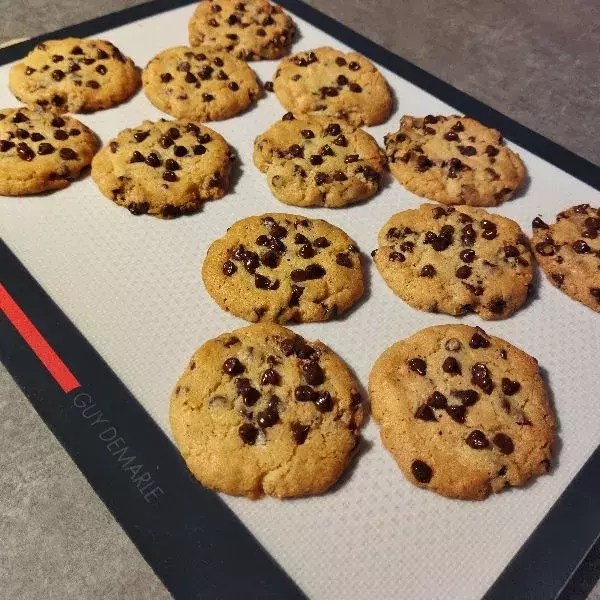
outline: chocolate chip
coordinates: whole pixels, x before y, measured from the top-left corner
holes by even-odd
[[[260,263],[258,256],[255,252],[248,251],[244,253],[243,262],[245,268],[249,273],[254,274]]]
[[[97,89],[101,86],[100,85],[97,81],[91,80],[90,80],[86,82],[86,86],[93,89]]]
[[[393,251],[389,254],[389,260],[395,262],[403,262],[406,260],[405,256],[401,252]]]
[[[255,275],[255,287],[259,289],[267,289],[269,288],[271,284],[271,280],[269,278],[257,273]]]
[[[347,141],[346,137],[342,134],[341,134],[333,140],[334,144],[342,147],[346,147],[348,142]]]
[[[330,393],[326,391],[318,392],[317,397],[315,401],[315,405],[318,410],[323,413],[330,412],[333,408],[333,402]]]
[[[340,56],[336,57],[335,61],[338,66],[344,66],[347,64],[346,60],[342,57],[338,57]]]
[[[343,86],[348,84],[348,80],[346,76],[342,75],[339,75],[336,80],[336,81],[339,86]]]
[[[362,92],[362,88],[359,84],[355,83],[350,83],[348,87],[351,92],[358,93]]]
[[[77,152],[70,148],[61,148],[59,151],[59,156],[64,160],[75,160],[79,157],[78,156]]]
[[[175,140],[179,138],[181,134],[180,135],[180,131],[176,128],[174,127],[170,127],[166,133],[172,140]]]
[[[342,182],[340,181],[345,181],[349,178],[341,171],[337,170],[332,173],[332,177],[335,181]]]
[[[416,170],[420,172],[424,172],[431,168],[433,166],[433,162],[428,158],[424,155],[419,155],[416,162]]]
[[[163,174],[162,176],[165,181],[173,182],[177,181],[177,176],[174,172],[170,170],[166,170]]]
[[[466,407],[463,405],[447,405],[446,410],[447,414],[456,422],[461,423],[461,424],[465,422],[466,414]]]
[[[591,250],[590,246],[583,240],[576,240],[572,245],[573,250],[577,253],[580,254],[585,254],[590,252]]]
[[[465,441],[471,448],[479,450],[487,448],[489,446],[489,442],[487,438],[482,431],[475,429],[468,435]]]
[[[476,232],[471,224],[468,224],[463,227],[461,234],[461,241],[463,245],[473,245],[476,239]]]
[[[276,386],[280,385],[281,378],[278,372],[270,368],[265,371],[262,375],[261,380],[261,385],[272,385]]]
[[[308,238],[302,234],[300,233],[296,233],[294,239],[294,243],[297,244],[310,244],[310,242]]]
[[[309,385],[314,386],[320,385],[324,382],[325,378],[324,373],[322,369],[317,362],[312,362],[307,363],[302,366],[302,370],[306,381]]]
[[[353,71],[357,71],[360,69],[360,65],[359,63],[355,61],[351,61],[348,65],[348,68]]]
[[[420,272],[420,276],[429,278],[433,277],[436,273],[436,271],[432,264],[426,264],[421,268]]]
[[[298,250],[298,255],[306,259],[311,258],[315,255],[315,251],[311,245],[309,244],[305,244]]]
[[[35,72],[37,70],[31,67],[27,66],[25,72],[25,74],[29,76]]]
[[[291,424],[291,431],[296,444],[301,445],[306,441],[308,434],[310,430],[310,426],[301,424],[296,422]]]
[[[41,143],[38,148],[38,154],[41,155],[47,155],[52,153],[56,150],[55,149],[51,144],[47,143]]]
[[[418,407],[415,413],[415,418],[425,421],[436,421],[435,413],[429,405],[423,404]]]
[[[433,128],[426,126],[423,127],[423,132],[428,135],[434,135],[436,134],[436,130]]]
[[[489,302],[488,307],[492,313],[499,315],[503,313],[506,307],[506,302],[503,298],[495,297]]]
[[[138,131],[140,132],[135,132],[133,136],[136,142],[141,142],[145,140],[149,135],[149,131]]]
[[[58,69],[52,71],[51,76],[55,81],[60,81],[65,77],[65,73],[62,70]]]
[[[274,89],[272,81],[266,81],[263,86],[265,90],[269,92],[273,92]]]
[[[298,144],[294,144],[289,147],[288,151],[289,153],[292,157],[301,158],[304,156],[304,152],[302,147]]]
[[[557,273],[551,273],[550,275],[552,279],[556,284],[559,287],[563,285],[565,276],[563,275],[565,274]]]
[[[415,244],[409,241],[405,241],[400,245],[400,249],[405,252],[411,253],[414,249]]]
[[[460,252],[459,255],[460,258],[463,262],[470,263],[476,258],[476,254],[474,250],[470,249],[465,249]]]
[[[416,481],[420,483],[426,484],[430,482],[433,475],[433,471],[431,467],[426,463],[420,460],[414,460],[411,465],[411,471]]]
[[[590,293],[600,304],[600,288],[590,288]]]
[[[471,348],[475,349],[486,348],[490,346],[490,342],[484,336],[477,332],[472,336],[469,344]]]
[[[253,387],[248,384],[242,388],[239,392],[242,397],[243,401],[246,406],[250,407],[256,404],[260,398],[260,393],[257,389]]]
[[[482,363],[475,363],[471,369],[471,383],[475,385],[484,391],[488,396],[492,392],[494,385],[491,378],[491,375],[488,368]]]
[[[22,129],[18,128],[20,129],[17,129],[16,134],[19,139],[25,139],[29,138],[29,132],[26,130]]]
[[[79,136],[81,133],[79,129],[73,128],[69,130],[69,135],[72,136]],[[41,134],[32,134],[32,140],[37,141],[37,140],[33,137]],[[39,139],[43,139],[43,136],[42,138]]]
[[[322,165],[323,161],[322,157],[318,155],[311,155],[309,159],[310,163],[315,166]],[[318,186],[321,183],[317,183]]]
[[[461,373],[461,367],[458,361],[453,357],[447,357],[442,364],[442,368],[444,372],[448,373],[453,375]]]
[[[165,166],[168,171],[176,171],[180,169],[180,166],[178,162],[172,159],[167,159],[165,162]]]
[[[295,388],[294,395],[295,399],[300,402],[312,402],[316,400],[317,394],[313,388],[308,385],[301,385]]]
[[[491,145],[487,145],[485,152],[489,157],[494,157],[498,155],[499,151],[497,148]]]
[[[242,373],[245,369],[242,363],[238,359],[234,357],[230,357],[224,361],[222,368],[223,373],[227,374],[231,376],[236,375]]]
[[[497,433],[493,438],[493,443],[497,446],[501,453],[508,455],[514,451],[514,444],[512,440],[508,435],[501,433]]]
[[[54,94],[51,100],[52,104],[59,107],[63,105],[65,105],[64,104],[66,100],[65,98],[56,94]]]
[[[214,101],[214,96],[210,94],[206,93],[203,93],[202,96],[202,100],[205,102],[211,102],[213,99]]]
[[[319,151],[320,156],[334,156],[335,154],[332,148],[327,144],[324,144]]]
[[[118,148],[118,143],[115,141],[111,141],[109,145],[110,151],[115,154]]]
[[[535,229],[548,229],[549,227],[541,218],[537,217],[533,219],[532,223],[532,227]]]
[[[426,361],[420,358],[413,358],[408,361],[409,368],[413,371],[417,373],[422,376],[426,376],[427,365]]]
[[[289,120],[294,120],[294,116],[293,113],[289,112],[287,112],[282,116],[282,120],[286,121]]]
[[[267,408],[257,414],[257,421],[258,425],[262,428],[266,428],[274,426],[279,420],[279,415],[276,409],[271,408]]]
[[[510,396],[513,395],[519,391],[522,385],[517,381],[513,381],[505,377],[501,380],[501,385],[503,393]]]
[[[313,241],[313,245],[318,248],[325,248],[330,246],[331,244],[327,238],[323,237],[318,237]]]
[[[474,405],[479,399],[479,394],[474,390],[453,390],[451,393],[453,397],[458,398],[465,407]]]
[[[79,55],[83,54],[83,50],[78,46],[72,47],[71,54],[75,55]]]
[[[68,133],[61,129],[59,129],[54,132],[54,138],[58,140],[64,141],[64,140],[68,139]]]
[[[345,164],[349,164],[355,162],[359,160],[359,155],[357,154],[349,154],[351,155],[347,155],[344,159],[344,162]]]
[[[34,152],[26,143],[22,142],[17,145],[17,155],[23,160],[29,162],[36,156]]]
[[[107,73],[107,69],[105,65],[98,65],[95,70],[99,73],[99,74],[104,75]]]
[[[228,260],[224,262],[222,269],[223,273],[227,276],[232,276],[237,270],[237,266],[231,261]]]
[[[276,268],[279,263],[279,256],[276,252],[272,250],[268,250],[262,254],[260,260],[262,264],[272,269]]]
[[[450,131],[446,133],[445,133],[443,137],[448,141],[458,141],[459,139],[459,137],[456,132]]]
[[[483,229],[482,235],[485,239],[490,240],[494,239],[497,235],[497,228],[496,224],[491,221],[485,219],[481,221],[481,225]]]
[[[317,172],[315,176],[315,184],[318,185],[322,185],[328,181],[328,177],[326,173],[321,172]],[[311,163],[312,161],[312,156],[311,158]]]
[[[427,405],[437,409],[445,409],[447,406],[447,398],[441,392],[435,391],[428,397],[427,401]]]
[[[174,142],[172,138],[166,135],[159,137],[159,143],[165,150],[169,147],[174,144]]]
[[[471,267],[470,267],[466,265],[462,265],[456,270],[455,274],[457,278],[461,279],[465,279],[471,276],[472,271]]]
[[[237,83],[232,81],[233,82],[228,83],[228,88],[233,91],[237,91],[239,90],[239,86]]]
[[[460,153],[466,156],[472,156],[477,154],[475,147],[468,145],[470,146],[464,146],[460,145],[459,144],[458,149]]]
[[[132,163],[143,162],[146,160],[145,159],[144,155],[140,152],[136,150],[132,154],[129,162]]]
[[[543,256],[550,256],[554,255],[555,251],[553,243],[551,239],[547,237],[546,240],[535,245],[535,250]]]
[[[188,151],[186,147],[180,145],[176,145],[173,150],[174,155],[177,157],[182,157],[187,155]]]
[[[254,445],[256,441],[258,434],[258,429],[252,425],[248,423],[243,423],[238,429],[239,435],[245,444]]]

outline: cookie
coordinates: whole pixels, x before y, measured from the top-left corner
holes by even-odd
[[[316,206],[339,207],[372,197],[379,190],[386,161],[385,156],[372,136],[344,121],[320,116],[302,115],[296,118],[288,112],[282,120],[274,124],[263,134],[257,137],[254,144],[254,163],[267,177],[268,184],[273,194],[284,203],[299,206]]]
[[[128,99],[139,87],[140,79],[138,71],[131,59],[124,56],[114,45],[107,41],[68,38],[60,40],[51,40],[40,43],[21,61],[10,68],[9,85],[12,92],[18,99],[36,110],[49,110],[55,113],[80,112],[89,112],[112,107]]]
[[[375,264],[389,287],[412,307],[420,310],[458,315],[474,312],[486,320],[504,319],[516,311],[526,300],[534,269],[534,264],[528,241],[517,223],[505,217],[472,207],[443,207],[425,203],[417,209],[403,211],[392,216],[380,231],[378,239],[379,247],[373,254]]]
[[[62,117],[33,111],[23,107],[0,109],[0,195],[15,196],[38,193],[68,186],[91,161],[98,145],[98,140],[93,132],[76,119],[66,116]]]
[[[582,204],[568,209],[558,214],[555,224],[549,225],[538,217],[534,219],[532,225],[533,229],[532,244],[539,263],[551,283],[575,300],[584,304],[595,311],[600,313],[600,208],[594,208],[587,204]]]
[[[170,405],[170,421],[175,441],[192,473],[205,486],[228,494],[258,498],[265,495],[285,498],[323,493],[336,482],[347,466],[358,442],[363,410],[358,384],[340,358],[321,342],[308,342],[288,329],[274,324],[257,324],[223,334],[207,342],[195,352],[172,394]]]
[[[207,51],[181,46],[165,50],[153,58],[148,64],[142,76],[144,91],[151,102],[159,109],[178,118],[185,118],[201,121],[217,120],[229,118],[245,110],[262,92],[255,73],[245,62],[227,53]]]
[[[279,100],[284,107],[295,114],[311,113],[344,119],[356,126],[381,124],[389,117],[392,107],[392,96],[386,80],[371,62],[361,55],[353,52],[347,53],[328,47],[322,47],[311,51],[301,52],[283,60],[276,71],[273,81],[274,90]]]
[[[545,473],[549,468],[556,427],[547,392],[535,359],[502,339],[488,335],[482,329],[461,325],[442,325],[424,329],[388,348],[377,360],[370,375],[369,392],[373,417],[379,425],[382,442],[411,483],[451,498],[480,500],[509,486],[521,486],[534,476]]]
[[[117,204],[126,207],[133,215],[148,214],[158,217],[169,218],[198,211],[204,201],[220,198],[227,192],[231,166],[234,156],[227,143],[221,135],[206,126],[185,120],[169,121],[161,120],[157,122],[144,121],[136,128],[123,130],[98,153],[92,163],[92,177],[102,193]]]
[[[345,232],[323,220],[282,213],[272,213],[243,219],[233,224],[224,236],[212,243],[208,250],[202,269],[202,276],[208,292],[223,309],[249,321],[268,321],[282,323],[290,321],[303,322],[323,321],[350,308],[362,296],[364,288],[362,267],[358,250]]]
[[[518,154],[504,146],[499,132],[489,128],[469,117],[429,115],[423,118],[408,116],[402,117],[399,131],[386,135],[384,139],[391,172],[403,186],[415,194],[449,205],[495,206],[510,198],[522,184],[526,175],[525,168]]]
[[[190,45],[195,47],[200,46],[211,48],[217,51],[226,51],[243,60],[275,59],[284,56],[291,46],[295,31],[294,21],[280,7],[272,4],[265,0],[249,0],[242,2],[235,0],[219,0],[213,1],[203,0],[197,7],[189,23],[189,35]]]

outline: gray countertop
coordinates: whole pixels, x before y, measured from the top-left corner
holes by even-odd
[[[466,0],[314,0],[310,3],[370,38],[529,127],[600,165],[600,146],[597,141],[600,130],[600,4],[595,0],[515,0],[470,2]],[[0,597],[19,599],[62,599],[101,598],[107,599],[168,598],[167,592],[6,372],[0,369]],[[135,0],[84,3],[79,0],[31,0],[24,2],[0,1],[3,17],[0,23],[0,43],[49,31],[142,2]],[[561,598],[600,598],[600,586],[590,592],[600,572],[600,546],[594,549]]]

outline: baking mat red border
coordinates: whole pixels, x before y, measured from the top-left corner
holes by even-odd
[[[201,487],[191,478],[172,443],[89,344],[2,242],[0,242],[0,281],[23,312],[25,320],[14,311],[0,315],[0,358],[26,395],[171,593],[178,598],[302,598],[302,593],[217,496]],[[600,448],[597,449],[488,592],[485,598],[556,598],[600,533]],[[298,0],[279,0],[283,7],[450,105],[504,132],[505,137],[600,191],[600,168],[433,76]],[[0,50],[0,65],[20,58],[42,39],[71,36],[84,37],[193,2],[195,0],[158,0],[76,25]]]

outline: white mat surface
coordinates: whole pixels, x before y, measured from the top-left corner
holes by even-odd
[[[380,443],[373,421],[364,430],[368,448],[341,487],[323,497],[284,502],[224,499],[312,599],[477,598],[485,592],[600,442],[600,404],[598,395],[599,317],[551,286],[541,275],[537,297],[510,319],[482,326],[536,356],[548,377],[560,424],[561,445],[555,470],[524,490],[513,490],[478,504],[452,501],[415,488],[406,481]],[[134,217],[100,195],[89,176],[57,194],[29,198],[0,198],[0,235],[168,434],[168,399],[172,388],[193,350],[210,337],[245,324],[222,311],[210,298],[201,283],[200,268],[207,246],[236,219],[268,211],[297,212],[276,201],[251,160],[252,140],[284,112],[272,93],[244,116],[208,125],[221,133],[238,152],[242,170],[233,192],[191,217],[164,222],[150,217]],[[394,296],[370,263],[368,297],[347,318],[329,323],[295,326],[303,336],[322,339],[349,362],[365,386],[373,361],[389,345],[425,326],[452,321],[450,317],[414,311]],[[557,211],[585,201],[600,206],[599,193],[525,151],[520,151],[532,179],[526,193],[497,210],[518,221],[528,234],[533,216],[552,220]],[[304,214],[329,220],[347,231],[367,255],[376,245],[376,233],[392,213],[422,202],[390,179],[384,190],[368,202],[342,210],[314,209]],[[162,48],[186,43],[186,25],[194,7],[187,6],[98,35],[112,41],[142,66]],[[369,130],[381,143],[384,134],[396,129],[401,114],[449,113],[455,110],[384,69],[398,100],[398,109],[387,123]],[[123,106],[80,118],[106,140],[123,128],[163,116],[141,93]],[[344,46],[307,23],[297,19],[301,35],[294,51],[323,45]],[[0,107],[17,105],[7,88],[9,66],[0,67]],[[263,80],[271,79],[277,62],[251,63]],[[482,324],[476,316],[468,316],[464,322]]]

